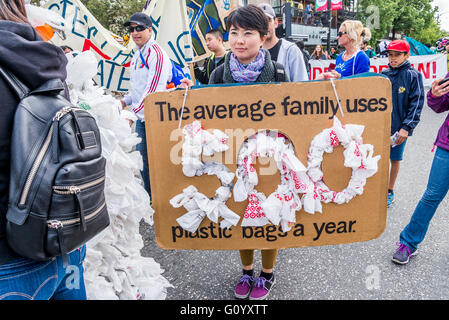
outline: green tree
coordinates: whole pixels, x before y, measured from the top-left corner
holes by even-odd
[[[363,22],[370,27],[372,34],[372,39],[371,43],[374,44],[381,38],[388,38],[391,32],[391,38],[395,38],[399,34],[416,38],[419,41],[434,38],[432,41],[425,41],[433,43],[439,36],[441,31],[434,19],[435,14],[438,9],[431,6],[432,0],[358,0],[358,13],[357,17]],[[378,23],[371,23],[374,21]]]
[[[377,40],[387,37],[393,23],[395,16],[390,13],[394,12],[396,6],[395,4],[396,0],[359,0],[357,3],[357,19],[361,20],[365,26],[369,27],[372,33],[371,44],[374,45],[376,44]]]
[[[102,26],[110,31],[119,35],[123,35],[127,33],[126,29],[123,25],[124,22],[128,20],[131,15],[136,12],[141,12],[146,4],[147,0],[80,0],[92,14],[100,23]],[[30,3],[37,6],[42,6],[49,0],[31,0]]]
[[[428,43],[432,45],[435,45],[436,40],[444,36],[448,36],[448,33],[443,31],[435,20],[429,24],[429,25],[422,29],[418,31],[413,30],[410,34],[410,38],[411,37],[425,44]]]
[[[147,0],[81,0],[81,1],[99,22],[102,26],[114,33],[121,35],[127,34],[127,30],[123,27],[123,23],[128,20],[133,13],[142,11]]]

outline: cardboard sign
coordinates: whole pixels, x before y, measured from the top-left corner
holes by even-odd
[[[357,242],[375,239],[382,234],[386,224],[386,206],[389,165],[391,97],[391,82],[385,77],[372,75],[365,77],[334,81],[344,116],[340,112],[335,94],[330,81],[234,86],[217,86],[188,90],[184,111],[181,111],[185,90],[151,94],[145,101],[145,118],[155,225],[156,240],[159,246],[165,249],[257,249],[316,246]],[[241,227],[241,218],[238,225],[227,230],[205,217],[197,231],[192,233],[181,228],[175,220],[186,213],[184,207],[174,209],[168,202],[191,184],[202,193],[211,198],[220,184],[216,176],[187,177],[183,175],[181,160],[183,139],[182,128],[198,119],[206,130],[219,129],[228,135],[228,150],[214,156],[212,160],[224,163],[232,172],[236,172],[237,154],[244,139],[261,130],[271,129],[280,131],[292,141],[298,159],[306,166],[309,147],[312,139],[324,129],[332,127],[334,115],[344,124],[364,125],[363,143],[374,145],[374,155],[379,155],[378,172],[367,180],[363,194],[342,205],[322,203],[322,213],[309,214],[303,210],[296,212],[296,223],[289,232],[283,232],[280,226],[270,224],[260,227]],[[322,165],[325,183],[333,190],[340,191],[346,187],[353,171],[344,166],[344,148],[340,145],[330,154],[325,153]],[[261,157],[255,166],[259,176],[259,182],[256,188],[268,197],[277,187],[280,182],[280,175],[273,161]],[[225,204],[242,218],[248,202],[235,202],[232,196]],[[183,118],[180,129],[178,129],[181,112]]]

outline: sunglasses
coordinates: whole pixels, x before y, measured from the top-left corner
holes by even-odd
[[[338,32],[337,35],[337,37],[341,37],[343,34],[347,34],[347,32]]]
[[[141,32],[147,29],[147,27],[146,26],[138,25],[134,27],[130,26],[128,29],[129,33],[135,32],[134,31],[135,29],[137,32]]]

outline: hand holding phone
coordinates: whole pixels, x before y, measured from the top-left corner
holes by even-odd
[[[449,82],[449,77],[441,80],[435,80],[432,84],[431,94],[435,97],[440,97],[449,93],[449,85],[448,80]]]
[[[440,81],[438,84],[440,86],[445,83],[449,81],[449,77],[447,78],[446,78]]]

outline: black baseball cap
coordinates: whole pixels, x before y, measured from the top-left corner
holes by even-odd
[[[152,25],[151,18],[146,14],[142,12],[137,12],[132,15],[129,20],[124,23],[124,26],[127,27],[132,23],[137,23],[135,24],[140,25],[150,28],[148,27],[152,27]]]

